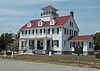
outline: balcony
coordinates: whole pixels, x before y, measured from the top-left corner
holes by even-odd
[[[29,35],[21,35],[20,38],[33,38],[31,39],[40,38],[47,38],[45,37],[50,38],[51,38],[51,34],[33,34],[35,35],[31,34]]]

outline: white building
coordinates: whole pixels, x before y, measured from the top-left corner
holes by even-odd
[[[47,51],[51,51],[56,54],[60,54],[71,53],[72,51],[72,47],[71,49],[69,41],[70,42],[73,40],[67,40],[72,36],[78,36],[79,30],[79,29],[75,21],[74,16],[74,12],[71,11],[69,15],[65,16],[58,16],[60,15],[56,12],[59,11],[55,8],[51,6],[48,6],[41,9],[41,17],[40,19],[28,21],[25,25],[20,28],[20,33],[19,46],[19,50],[21,51],[30,52],[41,53],[45,54],[49,52]]]
[[[68,43],[69,41],[69,46],[73,52],[74,50],[74,48],[77,47],[82,47],[83,51],[83,53],[84,55],[93,54],[94,50],[93,46],[94,48],[94,43],[93,36],[91,35],[83,35],[81,36],[77,36],[71,37],[67,40],[69,40]]]

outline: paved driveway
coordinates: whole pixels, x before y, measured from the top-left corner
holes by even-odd
[[[0,60],[0,71],[100,71],[100,70],[97,69],[87,68],[73,67],[69,66],[57,65],[49,64],[41,63],[27,62],[18,61],[4,60]]]

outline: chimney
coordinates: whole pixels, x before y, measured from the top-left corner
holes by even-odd
[[[73,18],[74,16],[74,12],[72,11],[70,11],[70,14]]]

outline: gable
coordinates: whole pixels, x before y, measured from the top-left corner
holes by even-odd
[[[79,31],[79,29],[74,18],[72,16],[72,19],[78,31]]]
[[[57,22],[53,19],[51,20],[50,21],[50,25],[55,25],[56,23]]]
[[[29,28],[32,26],[31,22],[28,22],[27,24],[27,28],[28,26]]]
[[[38,26],[43,26],[45,23],[44,22],[40,20],[39,22],[38,20]]]

